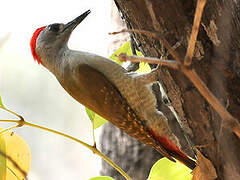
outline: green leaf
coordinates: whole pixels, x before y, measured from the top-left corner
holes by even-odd
[[[97,114],[95,115],[94,124],[94,129],[98,128],[99,127],[107,122],[108,121],[99,115]]]
[[[99,177],[94,177],[88,180],[115,180],[111,177],[107,176],[97,176]]]
[[[6,145],[4,136],[0,135],[0,153],[1,151],[0,158],[0,179],[4,180],[5,178],[6,180],[6,168],[7,170],[6,165],[6,157],[5,159],[4,155],[6,151]],[[1,104],[1,100],[0,98],[0,102]]]
[[[119,54],[124,53],[125,53],[130,56],[131,55],[132,55],[131,47],[130,45],[130,41],[128,41],[125,43],[110,56],[110,59],[116,62],[121,65],[122,65],[122,61],[120,61],[117,57]]]
[[[122,65],[122,61],[120,61],[117,57],[119,54],[124,53],[128,55],[129,56],[133,55],[132,53],[130,41],[128,41],[125,43],[110,56],[110,59],[116,62],[121,65]],[[139,56],[143,56],[141,52],[140,51],[136,51],[137,55]]]
[[[95,117],[95,112],[92,111],[86,107],[85,110],[86,108],[86,112],[90,120],[93,122]]]
[[[4,107],[1,97],[0,95],[0,107]]]
[[[132,56],[133,55],[132,52],[131,48],[130,41],[128,41],[125,43],[117,50],[110,56],[110,59],[116,62],[121,65],[122,65],[122,61],[120,61],[117,57],[119,54],[124,53],[128,55],[128,56]],[[141,62],[139,66],[139,70],[138,68],[137,72],[147,72],[151,71],[151,70],[150,66],[146,63]],[[143,56],[143,55],[140,51],[136,51],[138,57],[139,56]]]
[[[92,122],[93,124],[93,128],[95,129],[99,127],[107,122],[107,120],[106,120],[102,117],[97,114],[91,110],[87,108],[86,107],[86,112],[88,116]]]
[[[11,131],[7,131],[0,135],[0,152],[1,150],[0,159],[0,179],[3,180],[14,180],[25,179],[25,177],[24,173],[28,173],[30,168],[31,160],[31,156],[30,149],[26,142],[20,136],[15,133]],[[4,128],[0,128],[0,132],[2,129]]]
[[[145,72],[150,72],[151,70],[151,69],[148,63],[141,62],[139,65],[139,69],[135,72],[141,72],[139,73],[144,72],[147,73]]]
[[[166,158],[162,158],[155,163],[151,169],[148,179],[149,180],[173,180],[171,179],[178,180],[191,180],[192,176],[191,173],[191,169],[190,169],[178,161],[175,163],[171,161]]]

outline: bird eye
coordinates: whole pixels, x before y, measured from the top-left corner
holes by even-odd
[[[54,23],[56,24],[54,24],[49,25],[48,29],[49,27],[49,31],[58,32],[60,28],[60,24]]]

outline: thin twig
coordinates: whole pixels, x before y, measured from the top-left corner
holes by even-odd
[[[0,131],[0,135],[1,135],[8,131],[17,127],[19,127],[18,123],[17,125],[12,126],[8,128],[3,129]]]
[[[95,133],[94,129],[95,131],[94,123],[94,119],[92,122],[91,120],[92,128],[91,126],[92,130],[92,134],[93,142],[94,145],[92,146],[96,147]]]
[[[194,22],[192,28],[192,30],[188,46],[186,54],[184,61],[184,65],[186,66],[190,66],[192,62],[192,59],[194,52],[196,41],[199,30],[199,28],[204,7],[206,2],[206,0],[198,0],[195,14],[194,18]]]
[[[165,60],[156,58],[146,57],[132,56],[128,56],[124,53],[122,53],[117,56],[120,59],[118,60],[124,61],[137,62],[141,62],[143,61],[147,63],[153,64],[157,64],[164,65],[173,69],[179,69],[179,65],[176,61],[172,60]]]
[[[240,137],[239,134],[240,127],[238,122],[226,109],[221,103],[212,93],[201,79],[197,74],[194,69],[192,69],[182,68],[182,72],[187,76],[199,91],[202,95],[208,102],[208,103],[212,105],[212,106],[218,113],[223,120],[224,124],[225,127],[228,128],[232,129],[236,134],[237,135]]]
[[[93,153],[98,155],[99,156],[109,164],[113,167],[122,175],[128,180],[131,180],[131,178],[118,166],[107,157],[103,154],[94,146],[92,146],[76,138],[61,132],[54,130],[41,126],[24,121],[24,125],[30,126],[33,127],[40,129],[57,134],[72,140],[77,142],[84,146],[93,151]]]
[[[145,30],[133,29],[123,29],[123,30],[116,32],[108,33],[111,35],[113,35],[126,32],[136,33],[145,35],[152,38],[159,39],[162,43],[164,46],[169,52],[177,62],[181,64],[182,62],[179,54],[174,50],[173,49],[168,42],[161,34],[162,33],[150,31]]]
[[[158,21],[157,20],[156,16],[153,9],[152,2],[149,0],[145,0],[145,3],[151,17],[154,29],[154,30],[158,31],[161,30],[161,27]]]
[[[179,47],[180,47],[183,39],[175,43],[172,47],[173,50],[175,50]],[[160,59],[165,59],[163,58],[167,59],[164,57],[168,57],[169,56],[169,52],[167,50],[166,53],[163,55],[162,55]]]
[[[99,151],[95,146],[92,146],[76,138],[61,132],[51,129],[41,126],[37,125],[32,123],[26,122],[22,116],[10,110],[5,107],[0,106],[0,108],[1,108],[16,116],[20,118],[20,120],[1,120],[0,118],[0,122],[11,122],[18,123],[18,125],[14,127],[17,127],[24,126],[24,125],[36,128],[43,130],[60,135],[66,138],[70,139],[79,143],[89,149],[94,153],[101,157],[104,160],[110,165],[116,169],[126,180],[132,180],[131,177],[129,177],[127,173],[126,173],[118,166],[113,162],[106,156]]]
[[[240,138],[240,126],[237,120],[235,119],[233,123],[230,125],[229,124],[229,128],[230,126],[233,128],[231,128],[236,135]],[[237,122],[237,123],[236,124],[236,122]]]
[[[195,86],[201,93],[205,98],[214,108],[219,114],[223,119],[230,119],[232,118],[231,114],[227,111],[226,110],[220,102],[212,93],[206,86],[205,84],[200,78],[195,71],[196,70],[189,69],[185,69],[183,68],[182,70],[185,75],[190,79]]]

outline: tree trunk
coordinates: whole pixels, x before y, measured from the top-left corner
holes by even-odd
[[[240,116],[240,53],[239,49],[240,45],[240,25],[239,21],[240,17],[240,2],[235,0],[212,0],[207,2],[203,15],[202,22],[200,28],[192,66],[193,66],[200,77],[213,93],[233,116],[239,120]],[[212,162],[217,172],[218,179],[240,179],[240,140],[231,132],[225,129],[221,130],[221,119],[214,109],[205,100],[194,86],[181,72],[162,67],[162,84],[169,98],[181,121],[189,126],[191,130],[190,137],[195,146],[201,146],[200,152]],[[155,30],[163,33],[168,42],[173,45],[177,42],[182,40],[181,45],[176,51],[184,58],[190,35],[196,6],[196,1],[190,0],[170,0],[166,1],[162,0],[151,0],[153,6],[153,10],[160,25],[159,29],[155,29],[150,15],[144,0],[114,0],[117,6],[127,24],[128,28],[132,29]],[[145,56],[156,57],[161,57],[162,53],[161,49],[161,45],[158,41],[142,35],[134,34],[134,38],[139,48]],[[172,59],[172,57],[167,58]]]

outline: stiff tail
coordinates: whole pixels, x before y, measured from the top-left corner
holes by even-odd
[[[169,154],[174,157],[174,158],[178,160],[188,167],[192,170],[196,167],[196,163],[195,161],[191,159],[187,156],[181,152],[181,154],[177,153],[179,152],[170,151],[170,152]]]
[[[169,154],[170,155],[181,162],[188,167],[193,170],[196,166],[196,162],[190,158],[184,153],[180,150],[180,148],[168,139],[167,138],[163,136],[159,136],[155,134],[151,129],[150,131],[151,133],[158,141],[166,150]]]
[[[158,137],[159,142],[160,142],[170,155],[184,164],[188,167],[193,170],[196,166],[196,162],[190,158],[184,153],[181,151],[179,147],[166,138],[164,137]]]

